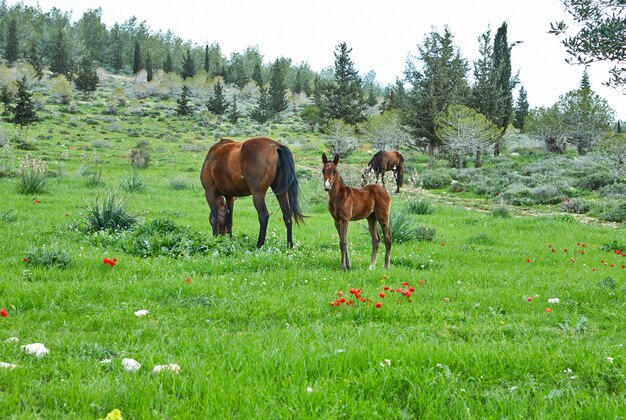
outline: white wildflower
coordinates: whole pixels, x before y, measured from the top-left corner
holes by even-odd
[[[179,365],[177,364],[168,364],[166,365],[156,365],[153,369],[153,373],[170,372],[176,373],[177,374],[179,373],[181,369]]]
[[[16,337],[11,337],[7,339],[3,342],[8,343],[15,343],[19,342],[19,339]]]
[[[313,392],[313,388],[311,387],[307,387],[306,391],[308,392],[306,393],[311,393]]]
[[[124,358],[121,363],[123,368],[127,371],[130,372],[134,372],[140,369],[141,365],[140,363],[135,360],[131,358]]]
[[[517,390],[519,388],[516,386],[512,386],[510,387],[509,388],[509,392],[513,392]]]
[[[107,365],[111,363],[112,362],[111,359],[107,358],[106,358],[100,361],[101,366],[102,365]]]
[[[336,353],[343,353],[346,351],[343,349],[338,349],[337,348]]]
[[[549,298],[548,301],[548,303],[553,304],[558,304],[560,303],[560,299],[558,298]]]
[[[569,368],[568,368],[564,370],[564,373],[567,374],[571,374],[572,372],[573,371]]]
[[[148,310],[143,309],[134,312],[135,316],[140,317],[144,316],[148,314]]]
[[[22,351],[23,351],[28,354],[32,354],[36,356],[37,358],[41,358],[45,355],[49,353],[49,350],[41,343],[32,343],[34,344],[30,344],[21,346]]]
[[[1,362],[0,363],[0,368],[7,369],[14,369],[18,366],[17,365],[9,363]]]
[[[607,357],[607,361],[612,364],[614,359],[613,357]]]

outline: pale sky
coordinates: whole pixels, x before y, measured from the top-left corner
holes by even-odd
[[[38,5],[45,13],[53,7],[72,12],[72,20],[76,22],[87,9],[102,8],[102,20],[110,28],[115,22],[122,23],[132,16],[146,23],[152,32],[170,30],[183,39],[201,45],[217,42],[226,56],[256,44],[266,64],[281,56],[291,58],[294,64],[306,61],[315,72],[334,64],[333,53],[336,45],[345,41],[352,50],[351,57],[355,66],[363,75],[371,70],[375,71],[377,80],[384,85],[395,82],[396,77],[402,78],[407,57],[418,53],[417,46],[433,28],[441,32],[446,24],[455,37],[454,41],[470,64],[478,57],[478,37],[490,27],[493,35],[503,21],[508,21],[508,42],[524,41],[512,50],[513,72],[519,71],[521,81],[527,90],[530,107],[549,106],[555,103],[561,94],[578,87],[584,67],[565,64],[567,54],[558,37],[548,34],[550,22],[569,19],[560,0],[318,0],[305,2],[296,0],[207,0],[203,1],[181,0],[166,2],[151,0],[23,0],[24,5]],[[608,88],[601,84],[609,79],[608,69],[613,65],[600,63],[591,65],[589,72],[592,88],[616,110],[620,119],[626,119],[626,91]],[[17,3],[9,0],[8,5]]]

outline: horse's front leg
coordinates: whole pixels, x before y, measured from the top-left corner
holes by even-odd
[[[266,234],[269,217],[269,213],[266,206],[264,193],[253,193],[253,203],[258,214],[258,218],[260,226],[259,234],[257,244],[257,248],[261,248],[264,244],[266,238]]]
[[[289,201],[287,192],[278,196],[277,194],[277,199],[278,199],[287,233],[287,244],[289,248],[293,248],[292,231],[293,222],[292,219],[292,212]]]
[[[225,233],[232,237],[232,233],[233,217],[235,197],[226,197],[226,202],[225,225]]]
[[[377,259],[377,255],[380,239],[379,233],[376,225],[377,221],[374,213],[367,217],[368,225],[372,241],[372,251],[371,260],[369,268],[370,270],[375,268]]]
[[[340,220],[338,224],[338,228],[340,243],[340,248],[342,257],[342,261],[341,266],[342,271],[351,270],[351,265],[350,260],[348,252],[347,238],[348,226],[349,222],[346,218],[345,220]]]

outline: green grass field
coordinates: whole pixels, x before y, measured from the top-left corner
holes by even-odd
[[[390,270],[382,269],[382,248],[376,270],[368,270],[370,241],[365,222],[352,222],[348,237],[353,270],[341,273],[338,239],[320,183],[322,140],[307,134],[292,134],[283,125],[258,132],[289,144],[296,157],[306,223],[294,229],[295,248],[287,250],[284,224],[274,194],[267,194],[271,215],[266,246],[256,251],[257,215],[248,196],[235,201],[234,238],[212,238],[207,207],[198,178],[204,156],[214,139],[206,128],[162,111],[173,104],[154,104],[158,117],[134,115],[130,110],[104,118],[96,104],[79,103],[77,115],[50,104],[39,123],[26,132],[36,150],[4,149],[3,163],[15,169],[27,154],[47,161],[49,175],[45,193],[19,194],[19,175],[0,177],[0,304],[8,314],[0,319],[0,362],[18,365],[15,369],[0,368],[0,415],[4,418],[103,418],[115,408],[126,418],[621,418],[626,415],[626,316],[626,257],[603,245],[626,242],[625,226],[583,222],[556,215],[502,217],[438,200],[437,193],[426,196],[435,205],[433,214],[410,216],[413,221],[436,232],[433,241],[411,240],[393,245]],[[158,236],[132,243],[132,232],[85,234],[85,217],[94,200],[112,193],[126,197],[128,208],[144,226],[156,220],[170,221],[208,248],[198,253],[155,248],[158,255],[145,257],[135,251]],[[150,143],[150,165],[138,172],[146,187],[141,191],[126,194],[119,185],[132,173],[127,155],[140,139]],[[392,212],[406,212],[406,201],[418,193],[407,188],[392,197]],[[21,345],[43,343],[50,353],[40,358],[22,352]],[[361,150],[342,167],[356,170],[364,165],[366,153]],[[181,372],[152,373],[155,365],[178,364]],[[133,358],[142,365],[137,372],[123,370],[123,358]],[[416,170],[423,170],[424,156],[409,156]],[[101,170],[101,182],[90,185],[89,177]],[[355,299],[349,289],[360,290],[365,302]],[[15,130],[8,123],[0,124],[5,134]],[[148,314],[138,318],[133,312],[144,309]],[[414,290],[409,297],[395,290]]]

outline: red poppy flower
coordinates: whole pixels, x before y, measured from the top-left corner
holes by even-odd
[[[42,202],[38,199],[35,199],[34,202],[36,204],[38,204]]]
[[[379,293],[380,298],[385,298],[385,294],[382,292]]]
[[[595,266],[593,269],[592,267],[592,271],[596,271],[596,270]]]
[[[552,243],[551,243],[548,245],[550,249],[551,247],[552,249]]]
[[[349,291],[351,294],[356,294],[357,292],[355,288],[350,288]]]
[[[28,263],[28,258],[26,257],[24,257],[23,260],[25,263]]]
[[[402,286],[408,286],[410,284],[407,280],[407,282],[402,283]]]
[[[112,268],[116,263],[117,262],[116,258],[113,258],[113,260],[107,259],[109,258],[104,258],[103,261],[104,264],[107,264],[111,266]]]
[[[551,308],[550,307],[546,307],[545,310],[546,313],[550,313],[551,312]]]
[[[533,297],[529,297],[527,298],[528,302],[532,302],[533,299],[531,298]]]
[[[446,245],[447,244],[443,243],[441,245],[442,247]]]
[[[567,248],[564,248],[564,252],[568,252]]]
[[[554,254],[555,250],[554,247],[553,249],[552,247],[551,252],[553,252]]]
[[[531,262],[531,259],[528,259],[526,260],[528,264],[529,263]]]
[[[189,285],[193,284],[192,283],[191,279],[188,277],[185,279],[185,283]]]
[[[416,289],[412,286],[411,285],[408,289],[412,294],[415,290]]]
[[[7,308],[1,308],[0,311],[0,316],[5,317],[9,316],[8,315],[6,309]]]
[[[388,292],[389,288],[388,286],[384,286],[383,288],[386,292],[387,290]]]
[[[353,306],[354,303],[353,300],[349,300],[345,303],[348,304],[346,305]]]
[[[417,282],[421,285],[425,285],[426,283],[427,282],[423,279],[421,279]]]
[[[379,302],[378,301],[375,305],[376,308],[380,308],[382,305],[383,304]]]

